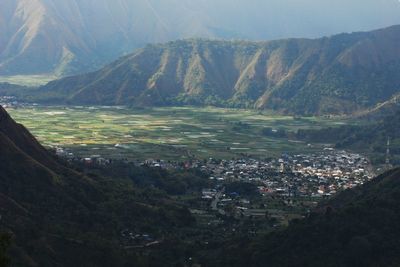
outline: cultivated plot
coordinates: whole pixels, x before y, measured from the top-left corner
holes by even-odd
[[[44,145],[65,147],[70,149],[79,156],[99,155],[104,157],[146,159],[152,158],[174,160],[185,159],[193,157],[202,158],[229,158],[245,156],[264,157],[275,156],[285,152],[289,153],[313,151],[321,148],[315,145],[311,145],[288,138],[281,138],[265,136],[262,131],[265,127],[295,132],[299,129],[313,129],[350,123],[346,120],[309,117],[301,119],[255,111],[245,110],[214,108],[171,107],[144,109],[131,109],[123,107],[80,107],[35,106],[8,110],[12,116],[19,122],[25,125]]]

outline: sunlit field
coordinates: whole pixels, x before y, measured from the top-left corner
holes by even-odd
[[[32,86],[34,87],[43,85],[53,80],[57,79],[57,76],[48,74],[50,75],[24,75],[4,76],[0,76],[0,82],[5,82],[18,85],[27,86]]]
[[[287,116],[280,116],[255,111],[212,108],[172,107],[145,109],[130,109],[122,107],[28,107],[8,110],[16,121],[23,124],[46,146],[58,146],[71,149],[76,155],[83,156],[99,155],[104,157],[138,159],[158,159],[179,160],[193,157],[200,158],[230,158],[248,155],[261,158],[275,156],[283,153],[308,152],[322,149],[317,145],[311,145],[286,138],[273,138],[262,135],[262,130],[265,126],[275,129],[283,128],[292,131],[302,128],[318,128],[343,124],[348,122],[338,119],[333,119],[309,117],[300,119]]]

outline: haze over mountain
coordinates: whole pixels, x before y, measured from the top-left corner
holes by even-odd
[[[1,0],[0,5],[0,75],[55,73],[59,75],[75,73],[95,69],[105,63],[148,43],[169,41],[187,37],[234,38],[256,40],[262,40],[292,37],[318,37],[324,35],[350,31],[368,30],[400,23],[400,3],[396,0],[355,0],[351,1],[283,0],[216,0],[107,0],[103,1],[87,0]]]
[[[391,99],[400,89],[400,26],[393,26],[382,30],[336,35],[328,38],[312,39],[290,39],[266,42],[253,42],[190,40],[172,42],[160,45],[150,45],[99,70],[88,74],[74,76],[51,82],[37,91],[33,99],[55,103],[117,105],[123,104],[144,106],[185,104],[267,108],[304,114],[348,113],[372,107],[379,103]]]

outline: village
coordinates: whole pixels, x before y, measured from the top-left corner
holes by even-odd
[[[207,174],[210,180],[218,187],[222,184],[234,182],[243,182],[257,184],[260,195],[268,195],[275,194],[288,197],[292,196],[311,197],[315,198],[328,197],[340,191],[361,185],[374,177],[374,171],[368,159],[360,154],[329,148],[325,148],[323,152],[310,154],[282,155],[279,159],[262,160],[249,158],[226,160],[209,158],[208,160],[192,160],[184,162],[179,162],[149,159],[144,161],[126,161],[126,163],[132,163],[138,166],[145,166],[153,168],[170,169],[198,169]],[[99,155],[94,155],[84,158],[76,158],[72,152],[58,147],[54,150],[58,156],[66,158],[70,161],[80,161],[86,164],[93,164],[106,165],[113,160],[104,158]],[[210,195],[214,198],[214,194],[203,193],[204,198]],[[215,191],[205,189],[206,193]]]
[[[201,171],[208,180],[210,186],[195,194],[194,199],[191,203],[191,210],[194,216],[207,227],[215,227],[219,229],[229,221],[233,220],[234,224],[229,227],[236,231],[244,221],[251,220],[253,224],[251,228],[245,227],[250,233],[255,233],[265,226],[269,229],[283,225],[289,224],[291,220],[303,218],[318,205],[321,200],[328,198],[341,191],[361,185],[370,180],[374,177],[374,171],[368,159],[363,155],[327,147],[321,152],[309,154],[282,155],[275,159],[260,159],[246,158],[225,160],[210,158],[206,160],[194,160],[179,162],[159,160],[131,161],[126,160],[126,163],[141,167],[157,168],[169,170],[194,170]],[[66,157],[71,161],[78,161],[89,166],[93,164],[105,166],[114,163],[112,159],[101,158],[100,154],[85,158],[75,158],[72,153],[57,147],[56,152],[59,156]]]
[[[278,194],[286,196],[294,195],[298,196],[319,197],[330,196],[338,191],[354,187],[362,184],[373,178],[373,173],[369,162],[366,158],[359,154],[350,153],[345,151],[337,151],[331,148],[327,148],[324,152],[314,154],[284,155],[280,158],[269,161],[263,161],[252,159],[226,160],[216,161],[211,159],[208,163],[199,167],[210,174],[210,179],[220,181],[239,181],[252,182],[263,185],[258,187],[261,194]]]
[[[225,217],[232,217],[239,221],[251,219],[254,224],[266,225],[260,222],[270,221],[272,227],[289,224],[291,220],[304,218],[307,214],[315,208],[322,199],[328,198],[341,191],[361,185],[375,177],[368,159],[361,155],[344,151],[327,148],[322,152],[313,154],[283,155],[278,159],[274,159],[267,161],[252,159],[224,160],[215,160],[211,159],[204,164],[197,162],[191,166],[201,169],[209,175],[209,179],[213,182],[214,188],[203,188],[202,193],[202,201],[208,203],[208,209]],[[254,228],[251,232],[255,232],[258,228]],[[247,192],[242,188],[248,188]],[[254,188],[256,192],[251,193]]]
[[[371,165],[367,158],[361,155],[331,148],[325,148],[323,152],[311,154],[283,155],[279,159],[264,160],[260,160],[249,158],[230,160],[219,160],[211,158],[206,161],[197,160],[188,162],[181,163],[159,160],[147,160],[143,162],[136,162],[140,167],[144,165],[157,168],[174,169],[199,169],[208,174],[210,180],[214,181],[218,184],[230,182],[247,182],[259,185],[259,194],[277,194],[285,196],[291,196],[326,197],[334,194],[341,190],[349,189],[362,184],[374,177],[374,173]]]

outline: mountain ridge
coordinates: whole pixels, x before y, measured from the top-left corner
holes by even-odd
[[[51,82],[39,88],[37,100],[74,104],[137,105],[148,106],[186,104],[262,108],[270,108],[288,112],[307,114],[350,113],[372,107],[389,99],[400,90],[400,80],[396,74],[400,73],[400,25],[374,31],[338,35],[317,39],[288,39],[265,42],[231,41],[215,41],[200,39],[185,40],[147,46],[130,55],[124,57],[93,73],[69,77]]]
[[[61,76],[93,70],[121,56],[149,43],[170,41],[182,38],[197,37],[233,39],[268,40],[286,37],[315,37],[337,33],[376,28],[399,23],[398,13],[400,6],[396,0],[389,0],[384,3],[371,0],[355,0],[351,2],[340,0],[326,4],[315,0],[302,0],[297,2],[272,0],[267,2],[259,0],[237,1],[221,0],[217,1],[205,0],[198,1],[182,0],[107,0],[103,1],[85,0],[52,1],[44,0],[2,0],[0,4],[0,75],[35,74],[51,74]],[[353,12],[360,9],[364,12]],[[314,16],[318,13],[326,15]]]

